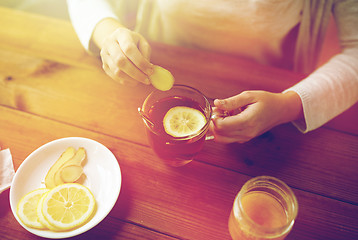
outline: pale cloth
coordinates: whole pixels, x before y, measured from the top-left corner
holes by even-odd
[[[13,178],[15,174],[15,172],[13,164],[12,157],[11,153],[9,149],[3,149],[5,150],[0,150],[0,194],[5,190],[9,188],[11,184]]]

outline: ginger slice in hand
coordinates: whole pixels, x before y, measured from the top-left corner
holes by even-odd
[[[167,70],[161,67],[156,65],[153,69],[154,70],[152,74],[149,77],[150,81],[153,86],[159,90],[164,91],[171,89],[174,83],[174,78],[172,74]]]

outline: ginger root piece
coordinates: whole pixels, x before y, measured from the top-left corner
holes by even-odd
[[[64,163],[71,159],[75,154],[76,150],[72,147],[68,147],[61,155],[57,161],[53,164],[47,173],[46,177],[45,178],[45,182],[46,188],[48,188],[50,189],[56,186],[55,179],[54,177],[56,173],[61,167]]]
[[[164,91],[171,89],[174,83],[174,78],[172,74],[167,70],[161,67],[156,65],[154,68],[153,74],[149,76],[150,81],[153,86],[159,90]]]
[[[72,183],[76,181],[80,178],[83,173],[83,169],[82,166],[74,165],[69,165],[64,167],[63,167],[60,172],[60,175],[63,182],[68,183]]]
[[[86,152],[84,148],[82,147],[80,147],[72,158],[62,164],[62,165],[57,171],[54,175],[54,179],[56,186],[65,183],[62,179],[61,177],[61,173],[62,169],[66,167],[71,165],[75,165],[80,167],[82,168],[81,164],[82,162],[86,157]]]

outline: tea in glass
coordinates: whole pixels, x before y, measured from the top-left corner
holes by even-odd
[[[203,146],[205,141],[205,137],[209,126],[212,112],[210,104],[204,95],[197,90],[188,86],[182,85],[174,85],[172,89],[164,92],[156,90],[148,96],[143,105],[142,110],[150,122],[144,120],[149,141],[150,144],[158,156],[172,166],[181,166],[191,162],[197,153],[199,153]]]

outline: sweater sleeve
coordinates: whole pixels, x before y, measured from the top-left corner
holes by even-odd
[[[358,1],[347,0],[349,1],[340,1],[334,5],[333,12],[338,29],[340,42],[342,48],[342,52],[334,56],[325,64],[316,70],[306,78],[283,92],[294,91],[301,97],[304,115],[304,120],[294,121],[293,124],[301,131],[305,133],[319,127],[340,114],[355,104],[358,100],[358,27]]]
[[[91,39],[94,29],[98,22],[105,18],[113,18],[118,20],[118,18],[115,14],[109,2],[105,0],[67,0],[69,14],[72,24],[81,43],[88,52],[95,55],[99,55],[99,49],[91,41]]]

